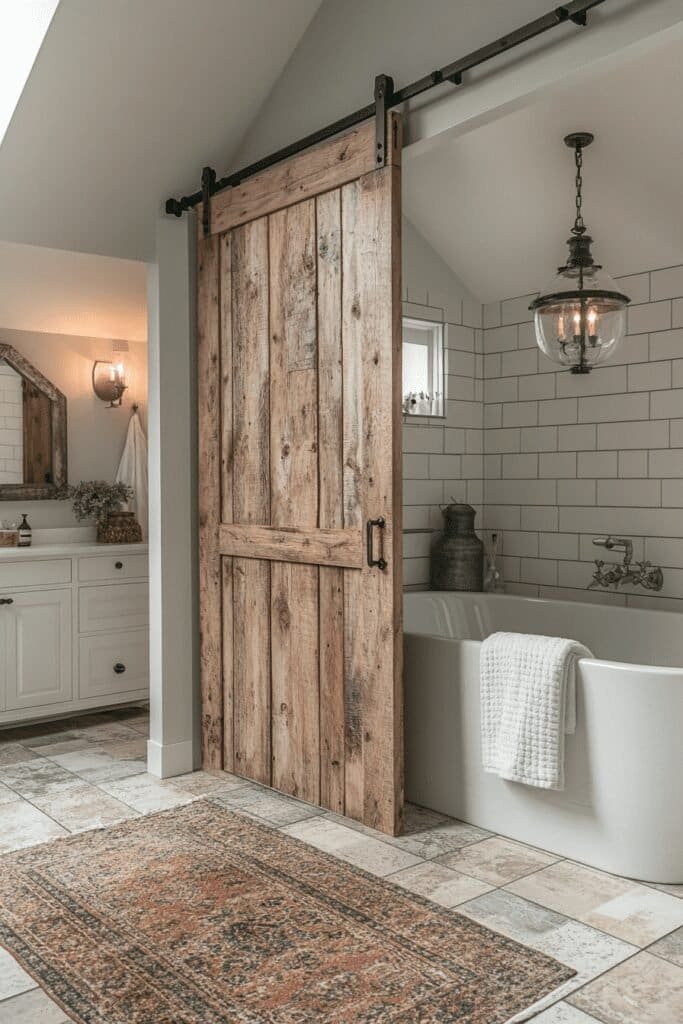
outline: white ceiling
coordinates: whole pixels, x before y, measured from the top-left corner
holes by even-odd
[[[584,217],[595,242],[594,254],[613,276],[683,263],[683,120],[680,113],[683,94],[683,42],[676,41],[622,63],[617,67],[551,92],[534,104],[461,137],[450,139],[411,159],[408,152],[404,174],[404,209],[407,216],[474,295],[484,302],[535,292],[546,284],[566,255],[565,244],[574,216],[574,156],[561,140],[569,131],[592,130],[597,139],[584,155]]]
[[[146,265],[139,262],[87,255],[51,249],[0,242],[0,341],[3,328],[28,331],[144,342],[147,338],[146,295]]]
[[[154,258],[154,223],[166,197],[198,189],[202,165],[210,164],[223,173],[319,5],[317,0],[61,0],[0,149],[0,236],[2,240],[143,260]]]

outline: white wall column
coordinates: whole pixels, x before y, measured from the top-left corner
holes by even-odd
[[[196,367],[195,323],[195,257],[196,217],[187,214],[181,218],[161,217],[157,225],[156,245],[157,263],[149,266],[148,291],[149,317],[149,560],[150,582],[150,736],[148,744],[148,771],[162,779],[190,771],[197,765],[199,754],[199,717],[197,580]]]

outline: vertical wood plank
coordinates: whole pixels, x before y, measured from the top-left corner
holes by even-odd
[[[269,524],[270,504],[268,462],[269,440],[268,249],[268,226],[265,218],[235,229],[232,233],[232,290],[233,518],[238,523]],[[269,785],[271,778],[270,719],[271,713],[270,671],[270,565],[263,561],[235,558],[232,564],[233,614],[233,717],[234,771]]]
[[[269,524],[270,508],[269,453],[269,390],[268,299],[268,221],[264,218],[235,229],[232,233],[232,279],[233,459],[233,516],[236,523]]]
[[[401,436],[395,436],[397,381],[399,375],[396,307],[400,298],[400,239],[394,224],[400,181],[399,167],[387,167],[343,188],[344,287],[343,314],[345,449],[345,515],[356,518],[361,507],[365,518],[386,518],[384,537],[376,536],[377,547],[383,542],[388,570],[345,571],[346,813],[382,831],[393,833],[400,831],[402,808],[402,710],[400,604],[401,567],[396,532],[400,527],[400,510],[394,478]],[[360,407],[360,430],[347,391],[347,379],[361,386],[356,392]]]
[[[230,232],[226,232],[220,239],[221,316],[220,340],[221,344],[221,522],[233,523],[233,498],[232,475],[233,451],[232,388],[233,377],[232,354],[232,241]],[[233,700],[233,622],[232,559],[223,558],[222,563],[222,680],[223,702],[223,769],[230,772],[234,771]]]
[[[221,426],[220,393],[220,262],[219,241],[216,237],[200,241],[198,248],[198,314],[197,329],[198,351],[198,417],[199,453],[198,464],[199,486],[199,603],[200,625],[200,669],[202,713],[202,763],[205,768],[218,769],[222,768],[223,728],[222,656],[222,591],[218,531],[220,519],[220,434]]]
[[[318,427],[315,223],[315,200],[310,200],[272,215],[269,220],[270,258],[270,306],[271,526],[317,527],[318,523]],[[272,785],[285,792],[318,803],[320,796],[319,735],[318,567],[273,561],[271,568]]]
[[[342,335],[343,369],[343,527],[362,529],[361,485],[363,426],[361,417],[363,324],[361,319],[360,290],[362,237],[363,227],[360,221],[360,183],[355,181],[342,188]],[[363,820],[363,779],[362,708],[364,677],[360,639],[356,634],[359,615],[359,603],[362,599],[361,572],[344,570],[344,640],[343,669],[345,814]]]
[[[267,561],[235,558],[233,562],[233,627],[234,645],[233,666],[234,686],[233,691],[234,713],[234,772],[269,786],[271,781],[271,754],[270,643],[270,565]]]
[[[318,456],[316,279],[315,242],[315,202],[311,200],[278,212],[269,218],[270,256],[270,336],[271,526],[316,527],[318,511]]]
[[[341,302],[342,275],[341,192],[337,189],[317,197],[316,204],[318,291],[318,324],[319,524],[321,528],[341,528],[344,524],[343,495],[343,440]],[[342,569],[320,567],[319,573],[320,695],[320,800],[322,805],[339,813],[344,813],[344,575]]]
[[[271,584],[272,683],[273,705],[272,726],[273,786],[284,792],[315,804],[320,802],[318,665],[318,567],[273,561]]]

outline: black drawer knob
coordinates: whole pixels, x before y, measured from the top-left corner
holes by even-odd
[[[119,561],[118,561],[115,563],[115,567],[118,571],[119,570],[123,569],[123,562]]]
[[[0,598],[0,605],[12,605],[14,602],[12,598]]]
[[[121,674],[125,672],[126,668],[125,664],[120,663],[116,663],[114,666],[114,672],[117,674]]]

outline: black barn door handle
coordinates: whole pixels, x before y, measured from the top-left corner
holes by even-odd
[[[382,554],[378,559],[374,559],[373,544],[373,529],[376,527],[381,530],[385,530],[386,522],[383,516],[375,519],[371,519],[367,521],[366,529],[367,543],[367,563],[370,568],[376,567],[381,570],[385,570],[388,564]]]

